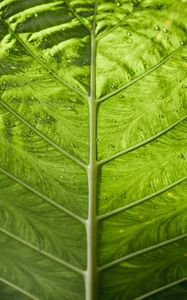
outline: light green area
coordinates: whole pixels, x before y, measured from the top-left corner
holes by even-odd
[[[186,0],[70,0],[2,0],[0,4],[0,217],[0,300],[175,300],[187,300],[187,140],[187,79],[186,19],[187,5]]]

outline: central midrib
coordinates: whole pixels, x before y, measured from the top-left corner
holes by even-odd
[[[97,289],[98,291],[97,274],[97,228],[96,205],[97,171],[97,157],[96,150],[97,152],[96,137],[97,115],[96,90],[96,48],[95,25],[95,21],[96,7],[95,11],[93,23],[93,27],[91,33],[91,65],[90,88],[90,99],[89,103],[90,119],[90,160],[88,168],[88,184],[89,188],[88,209],[88,217],[86,229],[87,231],[87,269],[85,278],[86,296],[86,300],[97,300],[98,298]]]

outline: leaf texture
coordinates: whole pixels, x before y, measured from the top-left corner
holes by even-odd
[[[187,202],[187,109],[186,94],[187,86],[186,75],[187,59],[186,37],[187,29],[185,20],[187,9],[186,0],[97,0],[2,0],[0,5],[0,238],[0,300],[142,300],[185,300],[187,293]]]

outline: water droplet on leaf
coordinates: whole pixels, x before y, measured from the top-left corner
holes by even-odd
[[[165,26],[162,30],[164,31],[162,32],[167,32],[168,31],[166,27]]]
[[[138,128],[138,131],[143,132],[143,129],[142,128]]]
[[[119,1],[117,1],[116,4],[118,7],[121,6],[121,2]]]
[[[115,147],[115,145],[111,144],[110,143],[109,148],[114,149]]]

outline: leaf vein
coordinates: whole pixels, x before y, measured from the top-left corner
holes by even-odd
[[[99,271],[103,271],[114,266],[132,258],[136,257],[137,256],[148,252],[162,247],[173,243],[180,240],[187,238],[187,232],[186,234],[180,235],[174,238],[166,240],[165,241],[151,246],[140,250],[125,256],[115,260],[111,262],[100,267],[99,266]]]
[[[185,277],[179,280],[174,281],[157,289],[152,290],[152,291],[145,294],[139,297],[134,299],[135,300],[142,300],[150,296],[154,295],[163,291],[174,286],[184,282],[187,281],[187,277]]]
[[[141,3],[139,3],[131,10],[133,11],[131,11],[127,14],[125,19],[121,21],[113,27],[104,33],[99,36],[98,35],[97,41],[101,40],[103,38],[113,31],[118,28],[122,25],[126,23],[128,18],[132,16],[133,14],[137,9],[138,8],[139,8]]]
[[[54,148],[60,152],[73,161],[81,167],[85,169],[87,169],[87,165],[83,162],[79,160],[75,157],[70,154],[55,143],[52,141],[46,136],[32,125],[27,121],[23,118],[16,112],[7,104],[4,101],[0,100],[0,104],[2,105],[11,113],[18,119],[33,131],[39,136],[43,139]]]
[[[139,81],[143,78],[151,73],[157,69],[168,61],[178,53],[185,45],[183,45],[179,47],[164,59],[148,70],[144,73],[138,76],[131,81],[123,85],[114,91],[98,99],[97,98],[97,103],[100,103],[117,94],[123,90],[126,89]]]
[[[53,77],[61,83],[71,90],[75,92],[80,96],[87,100],[88,100],[88,97],[75,88],[71,86],[66,82],[62,79],[51,69],[37,57],[34,52],[30,49],[29,48],[19,36],[18,34],[14,32],[6,21],[1,17],[0,18],[4,25],[8,28],[10,32],[22,46],[23,46],[27,53],[29,53],[35,61],[37,61],[39,65],[40,65]]]
[[[136,206],[159,195],[172,188],[178,185],[184,181],[187,180],[187,176],[186,176],[182,178],[163,188],[158,191],[154,192],[149,195],[142,198],[133,202],[119,208],[105,214],[101,215],[97,217],[98,221],[100,221],[113,216],[124,211]]]
[[[2,173],[27,189],[45,201],[59,210],[67,215],[68,215],[77,221],[83,224],[84,225],[86,224],[86,220],[83,219],[69,210],[54,201],[40,192],[31,187],[30,185],[24,182],[20,179],[18,178],[14,175],[1,168],[0,167],[0,172]]]
[[[80,14],[78,14],[73,10],[74,9],[70,7],[67,1],[68,0],[64,0],[64,2],[69,10],[70,10],[75,17],[76,18],[77,18],[82,25],[90,32],[90,29],[87,25],[79,15]]]
[[[5,283],[3,284],[7,285],[15,290],[16,290],[22,294],[33,300],[41,300],[37,297],[36,297],[30,293],[21,288],[7,280],[1,277],[0,278],[0,282]]]
[[[28,242],[20,238],[14,234],[4,229],[5,228],[0,227],[0,232],[11,238],[15,240],[21,244],[31,249],[36,252],[37,252],[41,255],[47,257],[47,258],[52,260],[62,265],[67,268],[72,270],[73,271],[82,275],[84,275],[85,272],[84,271],[61,259],[45,251],[41,250],[35,246]]]
[[[175,122],[163,130],[152,136],[147,139],[146,139],[139,143],[132,146],[117,153],[109,157],[102,160],[98,161],[98,165],[102,165],[111,161],[127,153],[132,152],[132,151],[137,149],[145,145],[159,137],[168,132],[179,124],[183,121],[186,120],[187,116],[187,114],[180,119]]]

